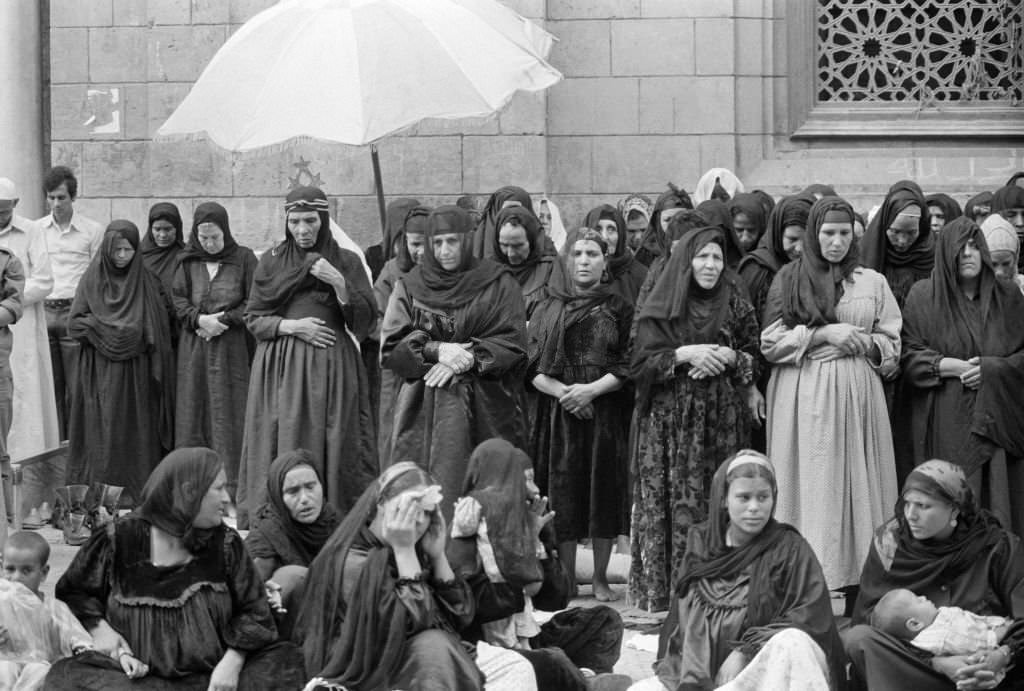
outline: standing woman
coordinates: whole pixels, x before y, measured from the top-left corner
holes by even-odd
[[[646,274],[647,267],[637,260],[628,247],[626,225],[621,213],[612,205],[604,204],[594,208],[587,214],[584,226],[599,233],[609,248],[607,267],[610,281],[614,290],[631,304],[635,304]]]
[[[497,222],[497,216],[503,209],[513,206],[523,206],[533,214],[534,210],[530,196],[522,187],[512,186],[505,186],[498,189],[488,198],[472,240],[472,254],[479,258],[494,258],[496,245],[495,238],[499,229]]]
[[[1012,282],[1000,281],[994,272],[985,238],[977,224],[965,217],[946,224],[938,240],[935,269],[930,279],[917,283],[911,291],[904,309],[903,330],[901,424],[897,425],[901,475],[906,477],[915,466],[931,458],[953,459],[963,468],[981,505],[994,511],[1015,533],[1024,528],[1024,511],[1020,494],[1024,489],[1024,427],[1020,423],[1020,393],[1024,388],[1024,297]]]
[[[811,207],[801,258],[786,265],[776,276],[768,297],[760,348],[773,369],[767,392],[769,456],[775,459],[780,489],[778,517],[800,530],[818,555],[831,590],[856,585],[874,526],[880,523],[896,499],[896,481],[892,440],[881,375],[897,366],[901,317],[891,291],[881,274],[859,265],[851,205],[837,197],[824,197]],[[821,512],[821,506],[844,507],[830,512]]]
[[[575,582],[576,541],[592,538],[594,546],[594,595],[600,602],[616,599],[607,582],[606,570],[615,536],[628,533],[628,440],[632,390],[622,388],[628,377],[628,341],[633,312],[632,305],[603,282],[608,246],[596,231],[585,231],[568,251],[572,288],[555,292],[539,307],[529,327],[528,377],[541,395],[537,396],[530,449],[536,465],[538,485],[555,508],[555,533],[561,541],[559,552],[566,571]]]
[[[523,375],[526,357],[525,310],[520,287],[512,277],[493,262],[472,256],[472,221],[466,210],[453,206],[441,206],[430,214],[426,236],[427,247],[420,264],[399,280],[390,298],[382,329],[381,365],[403,379],[395,400],[391,459],[384,459],[384,466],[398,459],[413,459],[439,480],[447,497],[458,497],[472,448],[486,439],[498,436],[521,448],[526,444]],[[444,508],[450,514],[451,504]]]
[[[115,220],[106,228],[99,255],[93,260],[79,284],[69,317],[68,335],[81,344],[75,391],[70,413],[68,482],[81,484],[104,483],[124,486],[131,500],[139,501],[144,482],[166,452],[173,448],[175,387],[171,329],[171,307],[156,276],[149,271],[137,253],[140,241],[138,228],[128,220]]]
[[[205,202],[195,209],[189,243],[180,256],[180,262],[174,277],[172,298],[182,330],[178,347],[175,446],[201,446],[215,449],[224,464],[229,495],[236,500],[243,428],[237,412],[245,410],[254,342],[244,323],[244,311],[257,261],[251,250],[236,243],[231,233],[227,211],[217,202]]]
[[[636,260],[649,268],[658,257],[667,257],[670,249],[670,242],[667,237],[669,225],[672,218],[682,210],[687,209],[693,209],[693,204],[688,194],[682,189],[669,182],[669,189],[659,196],[651,212],[648,226],[640,241],[640,248],[635,252]]]
[[[177,207],[171,203],[164,202],[153,205],[149,211],[148,228],[140,244],[140,250],[145,266],[160,279],[161,284],[167,295],[171,295],[174,275],[179,261],[179,254],[185,247],[183,239],[183,222]]]
[[[912,181],[904,180],[896,183],[891,187],[878,212],[871,221],[861,242],[863,249],[862,260],[863,266],[883,274],[896,300],[898,308],[902,309],[906,297],[914,283],[929,276],[934,265],[935,239],[932,232],[927,204],[919,186]]]
[[[286,236],[283,242],[263,255],[256,269],[244,317],[249,329],[258,341],[248,393],[239,477],[239,524],[248,525],[247,513],[266,501],[266,481],[269,464],[280,452],[308,448],[317,462],[328,501],[346,512],[376,475],[377,459],[368,385],[358,346],[376,321],[373,294],[363,267],[355,253],[340,248],[330,234],[327,196],[318,188],[300,187],[289,193],[286,200]]]
[[[552,288],[564,288],[566,279],[563,266],[553,246],[543,233],[540,222],[526,207],[514,206],[502,210],[495,219],[498,230],[494,245],[494,261],[506,268],[520,286],[525,304],[527,323],[531,318],[533,312],[548,296]]]
[[[739,193],[727,202],[727,207],[732,218],[733,237],[743,257],[754,251],[766,231],[766,218],[761,198],[752,193]]]
[[[638,452],[634,466],[630,596],[635,605],[651,611],[667,609],[672,586],[679,578],[688,529],[707,518],[712,475],[720,460],[748,443],[751,423],[744,389],[757,379],[758,325],[752,308],[733,273],[725,269],[726,236],[721,228],[707,227],[688,233],[673,250],[666,268],[640,311],[632,355],[632,375],[637,387]]]

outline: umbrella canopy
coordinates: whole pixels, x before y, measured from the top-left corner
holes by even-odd
[[[226,150],[245,151],[278,144],[299,136],[356,145],[369,143],[428,118],[487,117],[505,106],[517,90],[540,91],[559,81],[562,75],[545,61],[554,37],[494,0],[284,0],[247,21],[219,50],[182,103],[156,133],[159,138],[204,134]]]

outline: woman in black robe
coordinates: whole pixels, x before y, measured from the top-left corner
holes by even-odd
[[[175,446],[205,446],[215,449],[224,463],[228,478],[228,492],[236,498],[244,421],[239,419],[238,412],[245,410],[254,342],[244,322],[243,315],[257,261],[251,249],[237,244],[232,236],[227,211],[219,203],[207,202],[196,207],[188,246],[181,254],[172,289],[172,299],[182,330],[178,344],[177,395]]]
[[[660,257],[666,257],[669,253],[671,242],[668,237],[668,226],[672,218],[678,213],[677,209],[693,209],[693,203],[686,191],[669,182],[669,189],[658,197],[651,213],[648,227],[640,241],[641,246],[636,252],[635,256],[637,261],[647,267],[651,267],[654,261]]]
[[[526,207],[513,206],[504,209],[498,213],[495,223],[497,229],[494,242],[494,261],[505,267],[522,289],[528,323],[533,313],[548,296],[550,291],[564,288],[566,280],[564,268],[553,245],[544,233],[539,220]]]
[[[472,241],[472,254],[479,258],[488,258],[493,259],[496,252],[496,237],[499,227],[497,223],[497,216],[505,208],[513,206],[521,206],[535,214],[530,195],[523,188],[515,186],[504,186],[495,191],[488,199],[476,228]]]
[[[932,234],[927,204],[919,186],[912,181],[904,180],[892,185],[879,210],[870,222],[860,243],[862,266],[880,272],[886,279],[899,307],[903,308],[907,295],[914,283],[929,276],[934,265],[935,238]]]
[[[146,267],[158,277],[165,292],[171,294],[173,279],[179,260],[179,254],[185,247],[183,236],[183,222],[177,207],[173,203],[162,202],[153,205],[149,211],[147,231],[141,241],[139,249],[141,253]]]
[[[761,200],[757,195],[750,193],[739,193],[725,203],[731,215],[733,238],[743,257],[750,254],[758,245],[766,230],[766,217]]]
[[[372,278],[375,284],[387,263],[396,257],[399,246],[398,241],[401,234],[406,216],[411,209],[419,205],[419,201],[411,198],[399,198],[390,202],[387,206],[385,216],[385,225],[381,242],[368,248],[365,253],[367,264],[370,268]]]
[[[467,211],[455,206],[441,206],[430,214],[426,237],[427,248],[420,263],[398,281],[391,296],[382,327],[382,366],[404,379],[395,399],[391,459],[384,459],[384,465],[403,459],[414,459],[439,480],[447,497],[457,497],[472,449],[483,440],[498,436],[522,448],[526,442],[523,378],[526,358],[525,309],[520,286],[509,274],[491,260],[473,257],[471,219]]]
[[[538,485],[557,508],[554,521],[562,560],[575,585],[576,542],[589,538],[594,542],[593,593],[600,602],[617,598],[607,583],[607,567],[616,536],[629,533],[628,498],[629,426],[633,390],[625,386],[629,373],[628,339],[633,317],[633,306],[604,281],[608,246],[597,232],[589,231],[578,236],[567,250],[572,287],[555,292],[540,306],[529,328],[528,378],[538,393],[529,449],[536,463]]]
[[[647,267],[637,260],[628,247],[628,234],[625,222],[619,210],[607,203],[591,209],[585,219],[584,226],[601,234],[609,249],[607,257],[607,270],[612,289],[631,304],[635,304],[647,272]],[[567,240],[566,248],[570,247]]]
[[[125,501],[137,501],[147,478],[166,452],[174,447],[175,376],[171,331],[171,306],[156,276],[147,269],[138,253],[139,233],[133,222],[117,219],[108,226],[100,250],[80,282],[69,314],[68,335],[81,343],[69,425],[68,482],[81,484],[104,483],[126,487]]]
[[[996,512],[1014,530],[1024,530],[1024,425],[1020,425],[1020,393],[1024,388],[1024,297],[1014,283],[997,280],[984,236],[975,222],[963,217],[945,226],[939,238],[932,277],[916,284],[908,295],[903,315],[900,400],[897,409],[900,417],[894,429],[900,478],[906,477],[914,466],[930,458],[952,458],[963,467],[982,505]]]
[[[845,687],[845,657],[832,614],[830,595],[814,552],[796,529],[773,518],[778,493],[773,466],[765,455],[746,449],[733,454],[718,467],[711,484],[710,511],[707,521],[690,529],[680,577],[674,589],[672,607],[662,627],[655,671],[663,689],[711,689],[737,679],[740,688],[762,688],[841,689]],[[658,689],[657,683],[643,688]]]
[[[930,220],[930,226],[933,233],[937,239],[943,227],[963,215],[960,205],[953,198],[946,194],[942,193],[936,193],[925,196],[925,201],[929,212]]]
[[[244,317],[249,329],[258,341],[248,391],[238,490],[239,526],[248,527],[248,514],[265,501],[266,476],[271,461],[283,450],[305,448],[313,454],[329,501],[345,512],[377,474],[376,436],[367,380],[359,348],[375,322],[375,303],[366,273],[357,255],[340,247],[330,234],[327,196],[318,188],[304,187],[291,191],[286,200],[285,241],[263,254],[256,269]]]
[[[1013,667],[1008,680],[997,688],[1019,688],[1024,670],[1020,663],[1024,644],[1024,632],[1018,622],[1024,615],[1024,557],[1018,536],[1003,528],[993,515],[977,507],[963,471],[957,464],[933,459],[915,468],[907,478],[893,518],[877,529],[860,580],[860,592],[853,618],[854,626],[842,635],[852,664],[851,677],[856,689],[875,691],[903,691],[911,689],[995,688],[996,677]],[[976,614],[1012,617],[1017,620],[997,649],[974,656],[934,657],[868,625],[875,606],[885,593],[896,588],[907,589],[934,602],[938,606],[959,607]]]

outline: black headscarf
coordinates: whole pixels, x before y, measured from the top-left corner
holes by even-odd
[[[649,265],[656,257],[668,255],[669,243],[661,226],[661,213],[667,209],[694,209],[692,201],[684,189],[678,187],[670,182],[668,185],[669,189],[658,197],[651,214],[649,224],[641,240],[641,248],[637,254],[643,251],[645,260],[640,260]]]
[[[407,216],[412,209],[419,206],[420,202],[416,199],[410,198],[399,198],[392,201],[387,205],[385,217],[386,219],[382,244],[382,249],[385,262],[395,256],[394,243],[402,232]]]
[[[929,274],[934,264],[935,240],[931,232],[928,208],[920,188],[915,182],[904,180],[892,185],[881,207],[869,224],[861,243],[863,265],[884,274],[887,268],[909,268],[918,276],[923,277]],[[897,250],[888,240],[887,231],[901,211],[912,205],[920,208],[919,234],[914,243],[906,250]]]
[[[399,232],[393,239],[398,242],[398,247],[394,258],[400,273],[406,273],[415,266],[415,262],[409,252],[406,238],[410,234],[418,234],[426,236],[427,231],[428,219],[432,209],[425,206],[416,206],[408,210]],[[425,249],[430,252],[430,247]]]
[[[1024,187],[1013,184],[1002,187],[993,194],[991,212],[996,213],[1013,208],[1024,208]]]
[[[183,539],[185,547],[194,555],[209,539],[217,528],[195,528],[193,522],[206,495],[223,466],[221,459],[213,449],[201,447],[187,447],[174,450],[165,457],[152,472],[142,490],[140,504],[135,511],[136,515],[169,535]]]
[[[806,186],[797,196],[810,196],[815,201],[820,198],[825,197],[839,196],[832,186],[824,184],[816,183]]]
[[[925,197],[926,207],[937,206],[943,210],[945,219],[944,223],[947,224],[963,215],[961,208],[958,202],[947,194],[941,193],[935,193]]]
[[[500,227],[496,223],[497,217],[506,201],[516,201],[531,212],[535,214],[530,195],[522,188],[515,186],[505,186],[498,189],[491,195],[486,203],[472,243],[472,255],[479,257],[493,258],[496,253],[495,237]]]
[[[267,478],[267,491],[268,501],[256,510],[253,524],[245,542],[249,554],[254,558],[276,559],[284,565],[308,566],[319,552],[341,520],[334,507],[325,500],[320,513],[313,523],[300,523],[294,519],[284,501],[283,492],[284,481],[289,472],[300,466],[308,466],[316,473],[317,479],[322,483],[317,461],[305,448],[280,454],[269,467]]]
[[[223,206],[215,202],[205,202],[197,207],[193,216],[193,221],[188,244],[180,256],[181,263],[192,260],[242,265],[244,261],[244,254],[239,248],[231,233],[228,214]],[[223,247],[218,253],[209,253],[201,245],[198,238],[199,226],[204,223],[212,223],[218,226],[223,234]]]
[[[732,218],[741,213],[746,215],[755,226],[758,242],[765,235],[766,227],[766,219],[763,206],[759,197],[752,193],[738,193],[726,204]],[[740,246],[736,232],[734,227],[732,233],[734,242],[741,253],[746,254]]]
[[[470,249],[474,245],[472,223],[469,212],[455,205],[437,207],[429,216],[426,237],[426,248],[420,263],[406,274],[403,279],[411,296],[430,307],[441,309],[449,309],[459,307],[477,298],[483,289],[500,278],[506,270],[489,259],[479,259]],[[433,238],[444,234],[457,234],[462,236],[460,265],[451,271],[444,269],[433,253]]]
[[[148,269],[158,276],[167,293],[170,294],[170,287],[173,281],[173,277],[179,261],[179,253],[184,248],[183,237],[183,221],[175,204],[164,202],[152,206],[149,213],[147,230],[138,248]],[[152,235],[152,224],[158,220],[163,220],[172,224],[175,229],[175,240],[169,245],[163,248],[157,245]]]
[[[741,267],[748,262],[755,262],[774,273],[778,272],[784,265],[790,262],[790,258],[783,248],[784,230],[790,226],[799,226],[806,229],[810,210],[815,200],[812,195],[800,194],[783,198],[773,209],[768,218],[768,227],[754,251],[745,256],[741,262]]]
[[[751,193],[759,199],[763,208],[765,218],[768,218],[776,205],[774,197],[765,191],[760,189],[754,189]]]
[[[542,227],[538,218],[527,208],[523,206],[513,206],[502,210],[497,214],[495,222],[496,230],[493,240],[493,251],[494,261],[504,266],[522,287],[526,283],[543,257],[557,255],[550,241],[546,242]],[[509,264],[508,258],[500,249],[500,230],[509,221],[513,221],[518,225],[524,228],[530,251],[526,259],[518,265]]]
[[[777,279],[781,284],[781,306],[769,305],[766,309],[765,323],[770,323],[780,316],[785,324],[791,328],[799,324],[811,326],[821,326],[838,321],[835,308],[843,294],[843,283],[859,265],[857,240],[855,234],[848,251],[840,263],[832,264],[823,255],[818,235],[821,227],[828,215],[839,215],[853,223],[854,213],[851,206],[844,200],[838,197],[824,197],[814,203],[810,210],[803,243],[803,253],[799,259],[788,264],[779,271]],[[776,309],[781,309],[781,315],[775,315]]]
[[[618,238],[615,248],[609,247],[607,267],[610,275],[613,280],[618,278],[628,271],[636,260],[628,248],[628,233],[623,217],[617,208],[608,204],[603,204],[590,210],[585,218],[584,225],[588,228],[598,230],[598,220],[610,220],[616,223],[618,231]]]
[[[736,241],[732,223],[732,215],[725,201],[714,197],[699,204],[696,209],[708,220],[710,225],[719,227],[723,230],[725,238],[725,259],[727,267],[736,269],[743,254]]]
[[[984,206],[989,207],[989,211],[991,211],[993,196],[992,192],[986,191],[978,194],[970,198],[966,203],[963,210],[964,215],[980,223],[976,217],[980,212],[978,207]]]

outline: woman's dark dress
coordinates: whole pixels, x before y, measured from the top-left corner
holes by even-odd
[[[193,260],[184,261],[174,274],[173,301],[182,330],[178,346],[177,395],[175,447],[202,446],[214,449],[224,463],[228,481],[228,491],[234,497],[236,493],[244,424],[237,413],[245,409],[254,342],[243,320],[245,305],[257,261],[251,250],[240,248],[241,263],[221,263],[212,281],[203,261]],[[224,311],[220,321],[230,327],[224,333],[208,342],[196,334],[200,314],[213,314]]]

